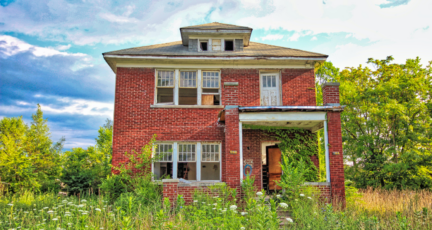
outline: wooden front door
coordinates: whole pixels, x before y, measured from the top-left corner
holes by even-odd
[[[280,83],[279,76],[276,72],[271,74],[261,74],[260,88],[261,92],[261,105],[264,106],[276,106],[280,105],[280,91],[279,93]]]
[[[280,180],[282,173],[281,164],[280,166],[281,158],[281,153],[280,149],[276,146],[268,146],[267,148],[266,146],[267,156],[267,162],[269,169],[269,190],[281,190],[281,187],[276,185],[276,181],[280,181]]]

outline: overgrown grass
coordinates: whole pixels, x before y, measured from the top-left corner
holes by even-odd
[[[288,212],[293,222],[287,222],[286,229],[432,229],[432,220],[429,210],[431,209],[432,193],[427,191],[403,191],[367,190],[361,191],[362,196],[356,200],[348,203],[346,209],[340,209],[331,205],[324,204],[311,192],[290,201],[279,200],[276,196],[266,202],[261,194],[241,202],[235,200],[236,196],[235,192],[225,187],[221,187],[221,196],[213,196],[197,191],[194,198],[195,202],[186,206],[180,196],[174,206],[167,200],[163,201],[161,197],[144,205],[140,202],[141,198],[134,194],[124,194],[111,203],[105,196],[66,197],[55,194],[36,194],[27,191],[15,194],[0,197],[0,229],[152,229],[279,229],[278,210],[283,210],[281,202],[288,204]]]

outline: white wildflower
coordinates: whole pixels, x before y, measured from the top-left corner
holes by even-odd
[[[216,208],[213,208],[213,210],[216,210]]]
[[[240,230],[245,230],[245,227],[241,227]]]
[[[27,213],[25,214],[30,213],[28,211],[24,211],[24,213]]]
[[[69,201],[65,200],[62,200],[62,203],[67,203]]]
[[[217,206],[217,203],[215,203],[212,205]]]
[[[281,195],[279,194],[275,196],[278,198],[281,198]]]
[[[70,212],[66,211],[65,214],[70,214]]]
[[[230,208],[232,210],[236,210],[237,208],[237,206],[235,205],[231,205]]]
[[[195,203],[196,203],[199,201],[197,200],[192,201]]]
[[[72,223],[69,223],[66,225],[71,226],[72,226]]]
[[[306,196],[304,194],[300,194],[301,198],[302,197]]]
[[[204,202],[202,202],[202,204],[207,204]]]
[[[216,197],[212,197],[216,199],[217,198],[219,198],[219,196],[214,196]]]
[[[82,202],[83,203],[84,203],[88,201],[84,199],[80,201]]]
[[[7,205],[12,206],[14,205],[11,203]]]
[[[46,213],[54,213],[54,211],[50,210]]]
[[[261,192],[257,192],[256,195],[258,196],[262,196],[264,194]]]
[[[56,218],[51,219],[54,221],[55,221],[59,220]]]
[[[313,199],[311,197],[306,197],[311,200]]]
[[[279,203],[279,207],[280,206],[283,208],[288,208],[288,204],[284,203]]]
[[[249,214],[246,212],[241,212],[242,217],[243,216]]]
[[[87,215],[89,213],[86,212],[84,212],[80,214],[84,215]]]
[[[287,221],[293,223],[293,220],[292,219],[288,217],[289,218],[286,218]]]
[[[44,207],[43,209],[48,209],[48,207]]]
[[[95,210],[101,212],[101,209],[97,208],[95,208]]]

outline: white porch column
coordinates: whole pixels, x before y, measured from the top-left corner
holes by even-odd
[[[177,172],[178,162],[177,164],[178,158],[178,153],[177,148],[178,150],[177,142],[174,142],[173,145],[173,153],[172,151],[173,157],[173,179],[177,179]]]
[[[239,144],[240,160],[240,179],[241,183],[243,179],[243,147],[242,140],[243,142],[242,131],[242,122],[239,122]]]
[[[327,124],[327,120],[324,120],[324,132],[325,150],[325,156],[326,174],[326,178],[327,182],[331,182],[330,179],[330,162],[329,155],[328,138],[328,133]]]
[[[198,180],[196,181],[201,181],[201,142],[199,142],[197,143],[196,156],[196,165],[197,169],[196,171],[197,175],[196,179]]]

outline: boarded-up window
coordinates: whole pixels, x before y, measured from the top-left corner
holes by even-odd
[[[213,39],[212,42],[212,50],[215,51],[221,51],[221,40],[219,39]]]

